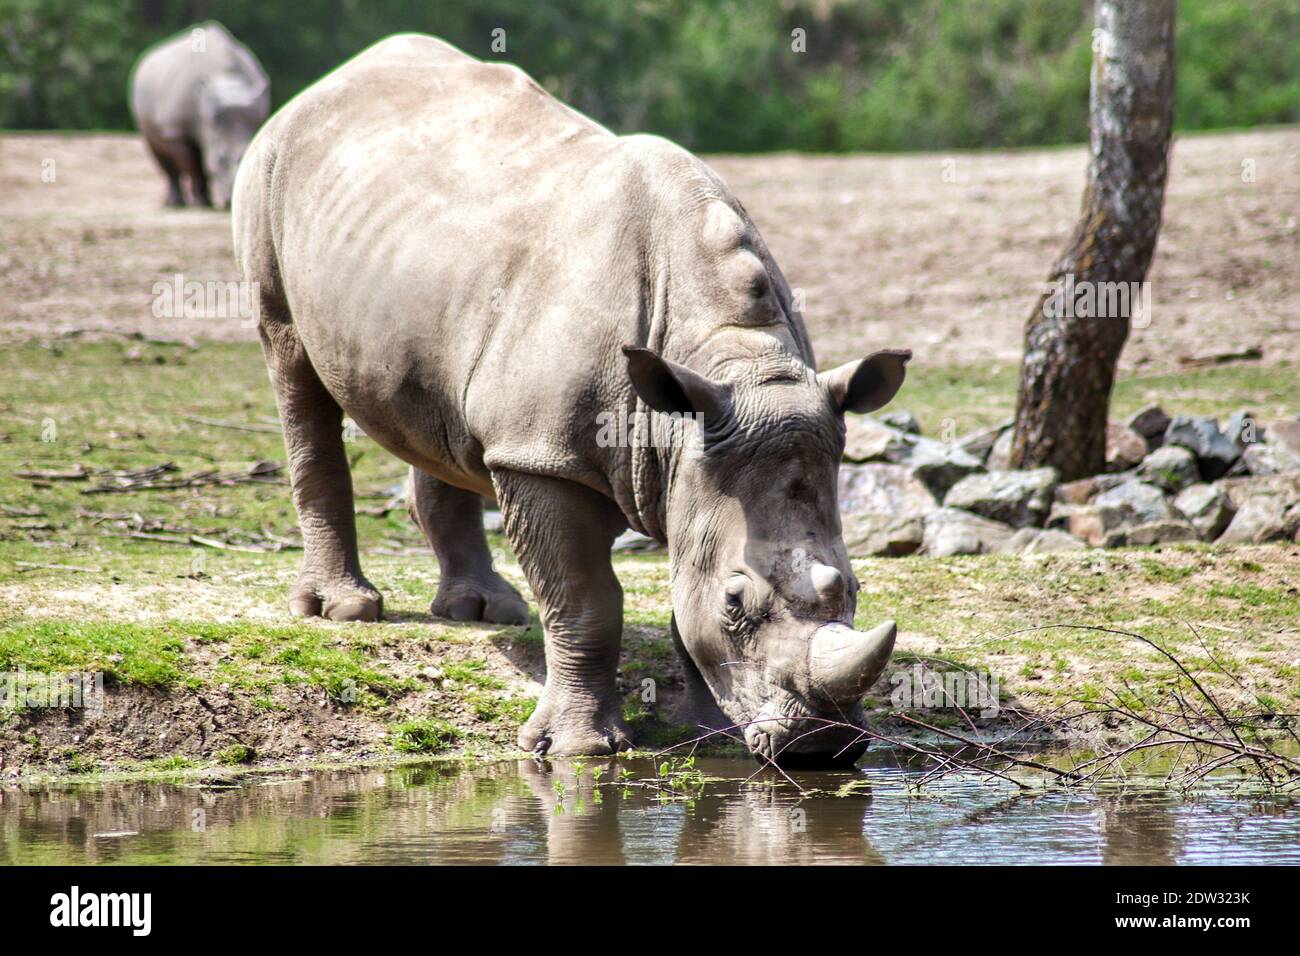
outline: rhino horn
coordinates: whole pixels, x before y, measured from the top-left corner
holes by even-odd
[[[862,632],[840,623],[822,625],[813,635],[809,653],[809,674],[813,688],[838,706],[852,706],[878,678],[889,660],[894,646],[897,630],[895,621],[887,621],[869,631]]]

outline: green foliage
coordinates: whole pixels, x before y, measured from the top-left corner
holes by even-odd
[[[1091,19],[1090,5],[1073,0],[646,0],[550,0],[534,3],[506,0],[305,0],[292,4],[228,0],[219,7],[173,0],[127,5],[111,0],[0,0],[0,126],[14,128],[129,128],[125,90],[130,68],[140,51],[212,12],[260,57],[270,74],[276,106],[369,44],[391,33],[411,31],[438,34],[475,56],[516,62],[562,99],[620,132],[654,131],[703,151],[932,149],[1076,142],[1086,138]],[[1294,69],[1300,9],[1292,0],[1182,0],[1178,5],[1177,126],[1186,130],[1300,121],[1300,72]],[[493,50],[493,40],[504,37],[505,51]]]
[[[0,623],[0,671],[65,672],[103,672],[106,681],[150,687],[165,687],[176,682],[181,676],[184,635],[170,626],[142,627],[132,623],[19,619]]]
[[[225,765],[237,765],[249,763],[255,755],[253,749],[241,743],[237,743],[217,753],[216,758],[218,763]]]
[[[390,728],[390,743],[396,751],[407,753],[436,754],[450,749],[460,737],[459,731],[450,723],[441,719],[421,719],[400,723]]]

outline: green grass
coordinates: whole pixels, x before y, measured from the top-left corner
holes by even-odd
[[[1123,420],[1147,404],[1160,404],[1170,414],[1213,415],[1223,419],[1237,409],[1248,408],[1263,419],[1292,417],[1300,412],[1300,369],[1288,364],[1265,366],[1238,364],[1169,373],[1124,375],[1117,382],[1112,399],[1111,418]],[[987,366],[910,367],[907,380],[891,406],[912,411],[926,434],[942,438],[946,423],[959,434],[994,425],[1013,416],[1019,371],[1013,364]]]
[[[74,672],[102,672],[107,680],[150,687],[165,687],[180,681],[185,673],[184,636],[178,628],[167,626],[141,626],[133,623],[18,619],[0,622],[0,671]]]
[[[403,753],[438,754],[448,751],[459,741],[461,736],[456,727],[447,721],[439,719],[422,719],[403,722],[390,728],[390,739],[393,749]]]
[[[541,629],[476,628],[432,620],[426,610],[437,583],[437,565],[404,512],[357,517],[366,571],[385,596],[390,620],[379,627],[290,620],[282,609],[301,554],[294,550],[255,554],[127,537],[139,526],[185,538],[191,533],[234,543],[297,538],[287,484],[212,486],[173,491],[84,494],[94,480],[36,483],[15,477],[17,470],[136,469],[171,460],[181,472],[242,470],[258,459],[284,460],[279,434],[199,425],[188,416],[266,427],[276,412],[256,345],[204,344],[200,349],[117,342],[69,342],[54,348],[30,345],[0,349],[0,639],[0,671],[102,671],[110,682],[165,690],[223,686],[272,720],[292,718],[292,688],[311,688],[340,708],[375,722],[399,753],[463,751],[491,726],[504,740],[537,703],[501,678],[524,659],[540,662]],[[1291,558],[1282,546],[1233,552],[1191,545],[1169,549],[1059,554],[1032,561],[1016,556],[858,561],[860,627],[892,616],[900,626],[899,664],[935,658],[995,672],[1016,699],[1058,704],[1066,696],[1099,695],[1122,676],[1159,688],[1172,669],[1125,638],[1076,630],[1024,630],[1050,623],[1080,623],[1140,632],[1177,650],[1214,677],[1215,668],[1187,621],[1223,665],[1250,678],[1261,695],[1280,708],[1300,709],[1300,670],[1295,663],[1300,609]],[[674,674],[667,561],[661,554],[616,557],[625,595],[625,715],[646,747],[679,734],[639,697],[644,679],[669,688]],[[1246,406],[1263,418],[1297,413],[1294,366],[1231,366],[1123,379],[1116,388],[1115,418],[1156,400],[1170,411],[1225,415]],[[1014,401],[1016,370],[1011,367],[920,368],[912,372],[897,404],[916,413],[928,434],[939,434],[946,419],[961,432],[1006,418]],[[379,504],[407,469],[362,436],[349,446],[360,506]],[[403,664],[421,656],[441,667],[440,703],[432,716],[410,721],[394,706],[432,688]],[[250,754],[230,746],[215,759],[241,764]],[[506,555],[501,570],[522,586],[522,575]],[[93,757],[73,753],[63,762],[93,765]]]
[[[216,756],[217,762],[224,765],[233,766],[245,764],[251,761],[255,755],[253,749],[243,744],[235,744],[218,752]]]

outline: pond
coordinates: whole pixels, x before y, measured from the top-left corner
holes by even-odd
[[[222,783],[187,781],[10,786],[0,791],[0,864],[539,864],[835,863],[840,864],[1201,864],[1300,863],[1300,804],[1290,798],[1240,795],[1220,785],[1187,798],[1151,785],[1104,793],[1022,792],[1009,783],[967,775],[951,776],[915,791],[922,770],[902,766],[890,752],[882,750],[851,771],[779,774],[741,758],[700,758],[692,768],[676,764],[665,778],[650,760],[507,761],[466,768],[456,764],[247,776]]]

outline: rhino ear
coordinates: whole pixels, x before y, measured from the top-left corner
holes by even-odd
[[[651,409],[665,413],[719,415],[726,407],[728,399],[726,387],[692,371],[686,367],[666,359],[651,350],[634,346],[623,346],[628,363],[628,373],[636,393]]]
[[[828,389],[833,403],[842,412],[866,413],[887,405],[904,382],[906,364],[912,356],[911,350],[882,350],[864,359],[848,363],[818,375],[818,380]]]

